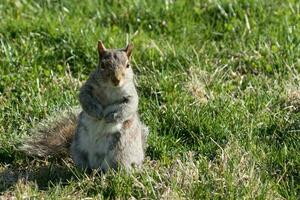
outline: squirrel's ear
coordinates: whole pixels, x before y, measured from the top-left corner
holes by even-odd
[[[133,44],[131,43],[130,42],[124,50],[126,53],[128,57],[129,58],[130,58],[133,48]]]
[[[106,49],[104,45],[100,39],[98,42],[98,53],[100,57],[103,55],[106,50]]]

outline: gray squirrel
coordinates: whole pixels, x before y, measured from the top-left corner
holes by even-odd
[[[97,68],[90,75],[88,79],[80,89],[79,100],[82,109],[76,108],[64,112],[58,116],[46,120],[34,129],[34,135],[26,140],[20,148],[24,152],[29,155],[35,155],[43,157],[50,155],[56,155],[66,153],[70,153],[75,164],[81,169],[99,169],[104,172],[111,168],[116,169],[120,167],[130,170],[134,166],[140,166],[144,160],[147,137],[149,132],[147,127],[140,120],[138,112],[138,104],[139,100],[134,81],[134,74],[130,64],[130,59],[133,47],[132,43],[123,49],[106,49],[102,42],[98,41],[98,48],[99,60]]]

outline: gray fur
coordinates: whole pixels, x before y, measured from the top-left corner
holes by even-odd
[[[116,144],[120,141],[121,133],[119,132],[115,132],[117,133],[114,133],[110,136],[108,137],[111,137],[109,145],[109,148],[107,149],[112,150],[118,145]]]
[[[81,148],[72,148],[72,156],[73,160],[80,169],[85,170],[90,168],[90,166],[88,164],[88,153],[82,150],[79,149]]]
[[[103,162],[103,161],[105,158],[105,154],[101,153],[100,155],[100,153],[96,153],[96,155],[97,159],[101,162]]]

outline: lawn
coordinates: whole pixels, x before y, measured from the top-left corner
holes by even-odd
[[[94,199],[300,199],[300,2],[296,0],[200,0],[196,1],[172,0],[151,1],[141,0],[110,0],[106,1],[88,0],[5,0],[0,2],[0,199],[15,197],[21,199],[70,199],[90,197]],[[78,89],[96,66],[98,57],[96,47],[100,38],[108,48],[122,48],[131,40],[135,47],[133,52],[132,65],[135,71],[140,100],[139,109],[142,119],[150,128],[146,160],[142,168],[129,173],[111,171],[104,175],[95,172],[89,175],[79,172],[69,158],[29,158],[17,150],[19,144],[41,120],[58,115],[60,111],[78,105]]]

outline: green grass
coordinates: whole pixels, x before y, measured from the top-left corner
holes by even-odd
[[[123,1],[35,0],[4,0],[0,4],[0,198],[12,197],[23,198],[69,199],[89,197],[100,199],[128,199],[132,197],[139,199],[298,199],[300,195],[300,18],[300,3],[296,0],[260,0],[162,1],[128,0]],[[132,64],[136,73],[140,100],[140,111],[143,121],[151,128],[147,158],[142,168],[126,175],[123,171],[100,174],[85,175],[76,170],[69,158],[41,160],[23,157],[15,148],[34,125],[57,110],[65,109],[78,104],[78,90],[97,63],[96,41],[102,39],[106,46],[114,48],[125,46],[127,38],[135,44]]]

